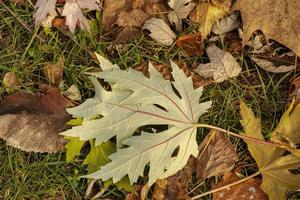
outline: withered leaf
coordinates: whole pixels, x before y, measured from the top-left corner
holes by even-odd
[[[56,90],[52,89],[45,94],[39,93],[32,95],[28,93],[18,92],[4,98],[0,103],[0,137],[6,141],[10,145],[25,151],[42,152],[48,152],[50,153],[62,151],[66,142],[63,136],[57,134],[67,128],[66,122],[71,118],[65,111],[65,107],[70,106],[70,102],[65,98]]]
[[[257,30],[261,30],[264,34],[267,40],[269,39],[273,39],[291,49],[300,57],[300,46],[298,45],[300,42],[300,1],[290,0],[260,0],[254,1],[250,3],[246,0],[237,0],[232,9],[233,10],[240,10],[243,22],[243,44],[246,44],[250,38],[252,33]]]
[[[268,200],[267,196],[260,188],[261,181],[257,179],[252,178],[242,183],[217,192],[213,193],[213,200],[264,200]],[[224,175],[220,183],[219,183],[213,188],[218,188],[229,184],[239,180],[240,179],[235,173],[231,172],[229,173]]]
[[[201,35],[200,33],[193,33],[195,34],[191,34],[180,36],[176,41],[176,45],[181,48],[190,56],[201,55],[204,53],[203,50],[202,44]]]
[[[284,73],[295,70],[297,66],[295,65],[282,65],[277,67],[274,63],[266,59],[262,59],[254,56],[251,56],[251,59],[260,67],[266,71],[274,73]]]
[[[8,72],[6,73],[5,74],[3,80],[2,80],[7,92],[9,93],[19,89],[21,86],[21,84],[16,75],[14,72]]]
[[[53,85],[58,86],[62,78],[64,65],[64,61],[63,58],[60,58],[56,64],[47,64],[44,68],[44,73],[45,77],[49,83]]]
[[[199,150],[200,154],[197,160],[197,169],[196,173],[198,178],[202,180],[213,176],[217,176],[222,175],[232,170],[235,164],[238,160],[238,156],[235,150],[235,146],[230,143],[226,138],[223,133],[217,132],[219,131],[212,130],[205,138],[199,146]]]
[[[186,166],[181,170],[174,175],[169,177],[165,179],[159,179],[156,183],[154,189],[153,196],[152,194],[152,199],[157,200],[187,200],[191,198],[188,195],[188,185],[192,178],[192,175],[195,169],[195,158],[191,156]]]

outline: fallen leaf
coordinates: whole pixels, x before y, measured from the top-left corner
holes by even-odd
[[[173,11],[169,12],[168,17],[169,20],[171,24],[175,24],[175,26],[177,30],[181,30],[182,28],[182,19],[186,18],[196,5],[195,3],[191,2],[193,0],[169,0],[168,3],[169,7],[173,9]]]
[[[165,2],[161,0],[153,0],[149,1],[141,0],[121,0],[117,1],[113,0],[105,0],[103,6],[103,10],[102,25],[105,31],[111,33],[114,39],[115,39],[114,43],[122,43],[128,41],[141,35],[141,28],[145,22],[147,20],[152,17],[159,17],[167,21],[166,15],[167,7]],[[118,29],[115,28],[118,27]]]
[[[295,105],[296,105],[300,103],[300,76],[298,76],[298,77],[294,79],[292,83],[290,88],[288,100],[291,103],[295,98]]]
[[[213,193],[213,200],[268,200],[267,196],[260,188],[261,181],[257,179],[253,178],[250,179],[237,185],[229,187],[226,189]],[[212,188],[215,189],[224,186],[237,181],[240,180],[239,176],[232,172],[229,173],[224,175],[221,181],[215,186]]]
[[[254,56],[250,56],[251,58],[257,65],[258,66],[266,71],[274,73],[284,73],[289,72],[295,70],[296,70],[297,65],[288,65],[290,66],[282,65],[277,67],[273,62],[267,61],[269,60],[259,58]]]
[[[217,0],[215,1],[206,2],[200,1],[195,8],[191,13],[189,16],[190,20],[192,21],[200,24],[199,31],[201,33],[203,41],[211,31],[212,27],[216,20],[220,19],[229,11],[231,4],[231,0]]]
[[[99,3],[100,5],[99,0],[66,0],[62,13],[63,14],[61,15],[66,17],[66,24],[71,32],[74,34],[77,23],[78,23],[80,28],[83,30],[89,31],[90,33],[90,28],[87,20],[84,15],[82,11],[82,9],[95,10],[100,10]]]
[[[300,46],[298,45],[300,42],[300,20],[299,22],[300,14],[300,2],[293,0],[260,0],[254,1],[250,3],[246,0],[237,0],[232,9],[233,10],[240,10],[243,22],[243,45],[248,44],[247,43],[250,38],[252,33],[257,30],[261,30],[264,34],[267,40],[272,39],[284,45],[292,50],[300,57]]]
[[[45,94],[37,93],[34,95],[22,92],[18,92],[4,98],[0,103],[0,137],[6,141],[10,145],[14,147],[19,148],[24,151],[42,152],[46,152],[50,153],[62,151],[64,150],[65,140],[62,136],[58,135],[58,133],[67,129],[66,122],[71,118],[65,111],[65,107],[70,106],[70,102],[60,94],[57,90],[54,89]]]
[[[202,55],[203,53],[203,49],[202,45],[201,34],[197,33],[193,33],[195,34],[191,34],[180,36],[176,41],[176,45],[184,50],[189,56]]]
[[[208,134],[199,146],[199,150],[200,154],[197,160],[197,170],[196,172],[198,179],[202,180],[214,176],[219,176],[231,171],[234,167],[235,164],[238,160],[238,156],[235,150],[235,146],[230,143],[226,138],[223,133],[213,130]]]
[[[248,149],[255,160],[258,166],[260,172],[262,176],[262,183],[260,187],[268,194],[270,200],[286,200],[286,191],[295,191],[300,189],[300,174],[293,174],[290,170],[296,169],[300,167],[300,159],[292,154],[285,155],[285,149],[284,149],[269,145],[259,143],[248,140],[243,140],[247,143]],[[245,103],[241,102],[240,106],[242,119],[241,122],[244,128],[244,133],[241,134],[261,140],[264,140],[261,130],[261,126],[260,119],[255,117],[255,116],[251,109],[247,107]]]
[[[64,59],[61,57],[57,62],[56,64],[47,64],[44,68],[44,73],[45,77],[49,83],[55,86],[58,86],[62,79],[63,73],[64,63]]]
[[[36,12],[34,13],[35,25],[39,25],[45,20],[48,15],[49,14],[55,12],[56,4],[57,0],[38,0],[35,5]]]
[[[7,92],[10,93],[19,89],[20,89],[21,85],[20,82],[17,77],[15,73],[13,72],[6,72],[4,76],[2,81],[4,86],[5,87]]]
[[[226,17],[220,20],[215,23],[214,24],[212,28],[212,32],[219,35],[223,35],[224,34],[232,31],[238,28],[239,26],[239,20],[238,22],[239,13],[237,12],[233,12]]]
[[[225,52],[213,45],[209,46],[206,50],[208,56],[211,62],[206,64],[200,64],[194,71],[198,73],[200,75],[204,77],[213,77],[213,79],[217,82],[223,82],[223,81],[233,77],[238,76],[242,69],[235,59],[229,52]]]
[[[152,18],[148,20],[147,20],[144,25],[142,29],[148,29],[150,32],[149,36],[157,42],[164,45],[169,46],[170,46],[173,44],[174,40],[176,37],[175,33],[171,30],[169,26],[161,19],[157,18]]]
[[[188,185],[191,181],[193,172],[195,171],[195,158],[191,157],[185,167],[174,175],[165,179],[160,179],[156,182],[152,196],[152,200],[187,200],[191,198],[188,195]]]
[[[77,85],[74,84],[70,86],[71,87],[66,90],[68,91],[65,91],[65,96],[69,99],[75,101],[81,101],[81,94],[79,89]]]

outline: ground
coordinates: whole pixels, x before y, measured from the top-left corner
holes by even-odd
[[[124,46],[127,50],[115,50],[114,53],[108,53],[105,49],[112,43],[101,41],[99,37],[78,31],[75,37],[71,39],[55,29],[52,35],[47,35],[40,29],[36,34],[45,39],[45,42],[39,41],[35,35],[30,33],[10,14],[2,7],[0,7],[0,82],[6,72],[14,72],[23,84],[24,90],[28,92],[36,92],[38,83],[46,83],[43,73],[43,68],[47,62],[56,62],[62,55],[65,59],[64,78],[66,88],[74,84],[79,86],[83,100],[93,95],[93,89],[84,72],[93,68],[97,68],[97,64],[90,53],[94,51],[106,54],[111,61],[117,63],[123,68],[134,67],[145,61],[151,60],[161,63],[168,63],[169,59],[185,61],[190,67],[196,60],[206,60],[205,56],[186,57],[175,45],[168,48],[161,46],[144,36],[134,40]],[[221,84],[212,84],[204,89],[205,93],[202,100],[213,100],[212,111],[202,116],[201,121],[237,132],[242,131],[239,112],[239,100],[243,99],[255,111],[256,115],[261,117],[264,132],[267,136],[278,122],[286,106],[290,83],[298,74],[291,72],[284,74],[274,74],[266,72],[255,65],[247,57],[247,52],[238,55],[238,61],[242,65],[243,71],[238,78],[235,78]],[[65,153],[50,154],[26,153],[6,145],[4,141],[0,139],[0,199],[81,199],[86,189],[87,180],[77,178],[86,170],[79,163],[83,160],[78,159],[70,164],[65,163]],[[238,139],[230,138],[232,142],[237,145],[240,158],[239,164],[244,166],[246,172],[256,171],[256,167],[246,148],[245,144]],[[12,4],[9,6],[33,31],[32,12],[30,8],[18,8]],[[113,199],[120,199],[124,198],[125,193],[112,187],[107,195]],[[220,179],[210,179],[193,191],[194,195],[210,190],[207,186],[209,182],[215,182]],[[7,93],[1,81],[0,84],[0,98],[4,97]],[[199,142],[208,130],[201,129],[199,135]],[[300,199],[300,194],[294,193],[290,195],[290,199]],[[190,186],[191,189],[200,184],[196,179]],[[226,49],[226,40],[224,46]]]

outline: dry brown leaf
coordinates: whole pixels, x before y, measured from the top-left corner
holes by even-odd
[[[217,176],[222,175],[232,170],[235,164],[238,160],[238,156],[235,150],[235,146],[230,143],[226,138],[223,133],[217,132],[219,131],[212,130],[205,138],[199,146],[199,150],[200,154],[197,160],[197,177],[202,180],[213,176]]]
[[[63,74],[64,63],[64,59],[62,58],[60,58],[56,64],[47,64],[44,68],[44,73],[45,77],[49,83],[55,86],[58,86],[62,78]]]
[[[9,72],[5,73],[5,74],[2,82],[5,87],[7,92],[10,93],[19,89],[21,86],[20,82],[17,77],[15,73],[13,72]]]
[[[165,179],[161,179],[157,181],[155,185],[154,190],[152,197],[153,200],[187,200],[191,198],[188,195],[188,185],[192,178],[192,175],[194,171],[195,167],[195,158],[191,157],[185,167],[174,175]]]
[[[198,4],[189,16],[191,21],[195,22],[200,24],[199,31],[200,33],[201,31],[202,39],[206,38],[208,34],[210,34],[212,27],[216,20],[220,19],[229,11],[231,4],[231,0],[213,0],[209,2],[204,2],[202,1],[198,3]]]
[[[213,193],[213,200],[268,200],[267,196],[260,188],[261,181],[257,179],[252,178],[242,183],[217,192]],[[213,188],[218,188],[227,185],[236,181],[240,180],[240,179],[235,173],[231,172],[229,173],[224,175],[220,183],[219,183]]]
[[[166,16],[167,6],[165,2],[161,0],[152,0],[148,1],[144,0],[121,0],[117,1],[113,0],[105,0],[103,6],[103,10],[102,25],[105,31],[112,33],[115,43],[122,43],[137,37],[141,34],[141,28],[146,20],[152,17],[156,16],[161,18],[166,21],[167,17]],[[119,26],[118,30],[114,29]]]
[[[176,45],[181,48],[190,56],[201,55],[204,53],[202,45],[201,34],[199,33],[193,33],[195,34],[191,34],[180,36],[176,41]]]
[[[300,39],[300,1],[290,0],[257,0],[250,3],[246,0],[238,0],[233,6],[232,10],[240,10],[243,22],[243,44],[246,45],[253,32],[257,30],[261,30],[264,34],[267,40],[269,39],[273,39],[291,49],[300,57],[300,45],[299,47]]]
[[[290,88],[288,100],[290,104],[294,98],[295,100],[295,105],[299,104],[300,102],[300,76],[298,76],[298,77],[294,79],[292,83]]]
[[[50,88],[46,94],[38,93],[34,95],[22,92],[18,92],[4,98],[0,103],[0,137],[5,140],[10,145],[25,151],[42,152],[48,152],[50,153],[62,151],[66,142],[63,136],[57,134],[67,128],[66,122],[71,118],[65,111],[66,107],[70,106],[70,102],[59,93],[57,89]]]

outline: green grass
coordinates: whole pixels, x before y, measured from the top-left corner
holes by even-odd
[[[102,41],[85,33],[78,32],[72,40],[55,29],[52,35],[47,35],[40,29],[37,34],[45,40],[45,44],[41,42],[16,21],[4,8],[0,6],[0,94],[2,98],[7,94],[2,82],[2,78],[6,72],[15,72],[27,92],[36,92],[38,83],[46,83],[43,73],[43,68],[47,62],[54,63],[62,56],[65,60],[64,77],[66,89],[73,84],[78,85],[84,99],[93,96],[92,86],[84,72],[98,69],[97,64],[90,54],[92,51],[103,52],[112,43]],[[243,130],[240,124],[239,105],[240,98],[247,102],[262,120],[263,130],[266,136],[276,125],[285,109],[290,82],[297,74],[293,72],[281,75],[268,73],[258,68],[245,55],[238,60],[243,66],[243,71],[239,77],[220,84],[214,84],[205,88],[205,94],[201,100],[213,100],[212,109],[200,119],[201,123],[207,123],[237,132]],[[87,185],[87,180],[78,178],[78,176],[86,172],[78,161],[71,164],[65,164],[65,153],[49,154],[26,153],[6,145],[4,141],[0,139],[0,199],[54,199],[58,197],[65,199],[82,199]],[[111,61],[118,64],[123,68],[135,67],[149,60],[168,65],[169,59],[185,61],[190,66],[196,61],[208,59],[204,57],[186,57],[176,46],[168,47],[161,46],[149,39],[141,37],[123,46],[123,50],[119,49],[105,53]],[[244,143],[234,137],[229,139],[236,145],[240,158],[239,164],[246,164],[245,173],[256,171],[256,165],[248,152]],[[33,31],[32,6],[22,8],[6,3]],[[191,196],[210,190],[209,184],[219,181],[218,177],[201,182],[195,179],[189,188],[197,188],[192,192]],[[111,188],[109,196],[114,199],[124,199],[124,193],[116,191],[116,188]],[[199,133],[199,142],[209,130],[201,129]],[[300,194],[294,193],[290,195],[290,199],[300,199]]]

